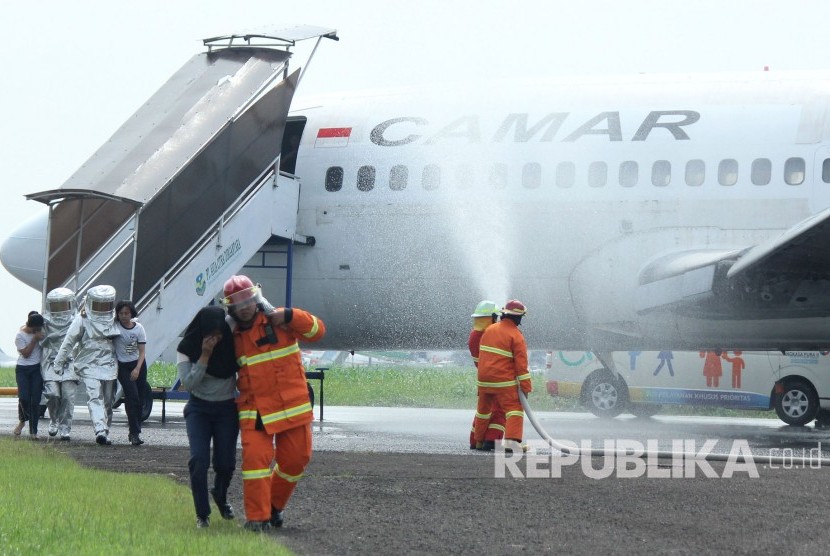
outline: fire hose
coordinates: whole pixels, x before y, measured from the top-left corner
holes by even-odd
[[[740,454],[707,453],[703,455],[691,452],[659,450],[645,450],[640,453],[633,453],[629,450],[621,449],[607,450],[603,448],[593,448],[588,449],[575,446],[567,446],[551,437],[538,421],[529,404],[526,396],[519,387],[518,392],[524,412],[534,429],[549,446],[556,449],[565,454],[578,456],[583,455],[593,457],[617,456],[646,458],[679,459],[704,459],[708,461],[754,463],[756,458],[772,464],[780,464],[784,466],[796,462],[813,465],[817,462],[821,467],[830,466],[830,458],[823,457],[816,459],[800,457],[772,456],[759,456]]]

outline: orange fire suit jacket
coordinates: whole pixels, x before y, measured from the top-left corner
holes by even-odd
[[[474,363],[476,367],[478,367],[480,351],[480,346],[481,338],[483,334],[484,330],[477,330],[473,329],[470,333],[468,340],[468,348],[472,357]]]
[[[515,388],[521,380],[524,392],[531,392],[531,376],[528,369],[528,361],[526,341],[515,323],[508,319],[503,319],[485,329],[479,348],[478,379],[478,386],[482,391],[490,393],[497,393],[507,388]]]
[[[234,332],[235,349],[240,367],[237,380],[238,395],[237,402],[241,429],[255,429],[259,417],[267,433],[274,434],[309,423],[313,420],[312,408],[310,403],[301,353],[298,341],[317,341],[325,335],[325,326],[323,321],[303,310],[294,308],[291,321],[281,326],[272,328],[277,341],[273,343],[268,342],[266,326],[270,325],[270,321],[262,312],[258,312],[251,328],[244,330],[238,327]]]

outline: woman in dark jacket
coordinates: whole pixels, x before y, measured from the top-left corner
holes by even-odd
[[[224,309],[217,307],[202,308],[187,328],[177,350],[178,376],[182,384],[190,393],[184,412],[190,448],[189,468],[191,487],[196,513],[196,524],[198,528],[209,527],[210,506],[208,496],[208,472],[211,461],[211,441],[213,446],[214,487],[210,491],[223,519],[234,519],[234,510],[227,500],[227,493],[236,463],[237,442],[239,431],[238,417],[235,399],[237,365],[234,354],[234,345],[231,331],[225,320]]]

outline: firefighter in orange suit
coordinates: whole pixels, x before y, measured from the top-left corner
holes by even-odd
[[[474,437],[478,448],[482,448],[494,403],[498,403],[506,414],[505,439],[521,443],[523,436],[523,426],[524,414],[517,390],[517,385],[526,395],[532,391],[531,376],[528,369],[527,345],[523,336],[518,327],[526,311],[524,304],[515,299],[507,302],[501,312],[501,320],[497,323],[487,327],[481,339],[478,369],[478,403],[474,429]]]
[[[476,368],[478,366],[481,338],[486,328],[497,322],[499,309],[493,301],[483,300],[476,307],[472,315],[473,321],[473,327],[468,338],[468,347]],[[494,402],[482,449],[489,451],[494,449],[495,442],[503,438],[505,430],[505,415],[498,402]],[[475,450],[476,444],[474,437],[475,418],[470,433],[470,448]]]
[[[313,417],[298,341],[318,341],[325,333],[324,323],[312,314],[297,308],[281,308],[267,313],[259,289],[247,276],[231,276],[224,286],[224,302],[236,323],[234,334],[235,351],[239,365],[237,384],[239,395],[237,399],[242,443],[242,477],[247,530],[260,531],[282,526],[284,509],[311,456],[312,446],[311,424]]]

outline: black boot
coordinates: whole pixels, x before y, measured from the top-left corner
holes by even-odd
[[[230,520],[234,519],[235,515],[232,506],[226,501],[226,495],[220,495],[216,487],[214,487],[210,492],[219,510],[220,514],[223,519]]]
[[[272,513],[269,522],[271,526],[275,528],[282,527],[283,523],[283,511],[272,507]]]

